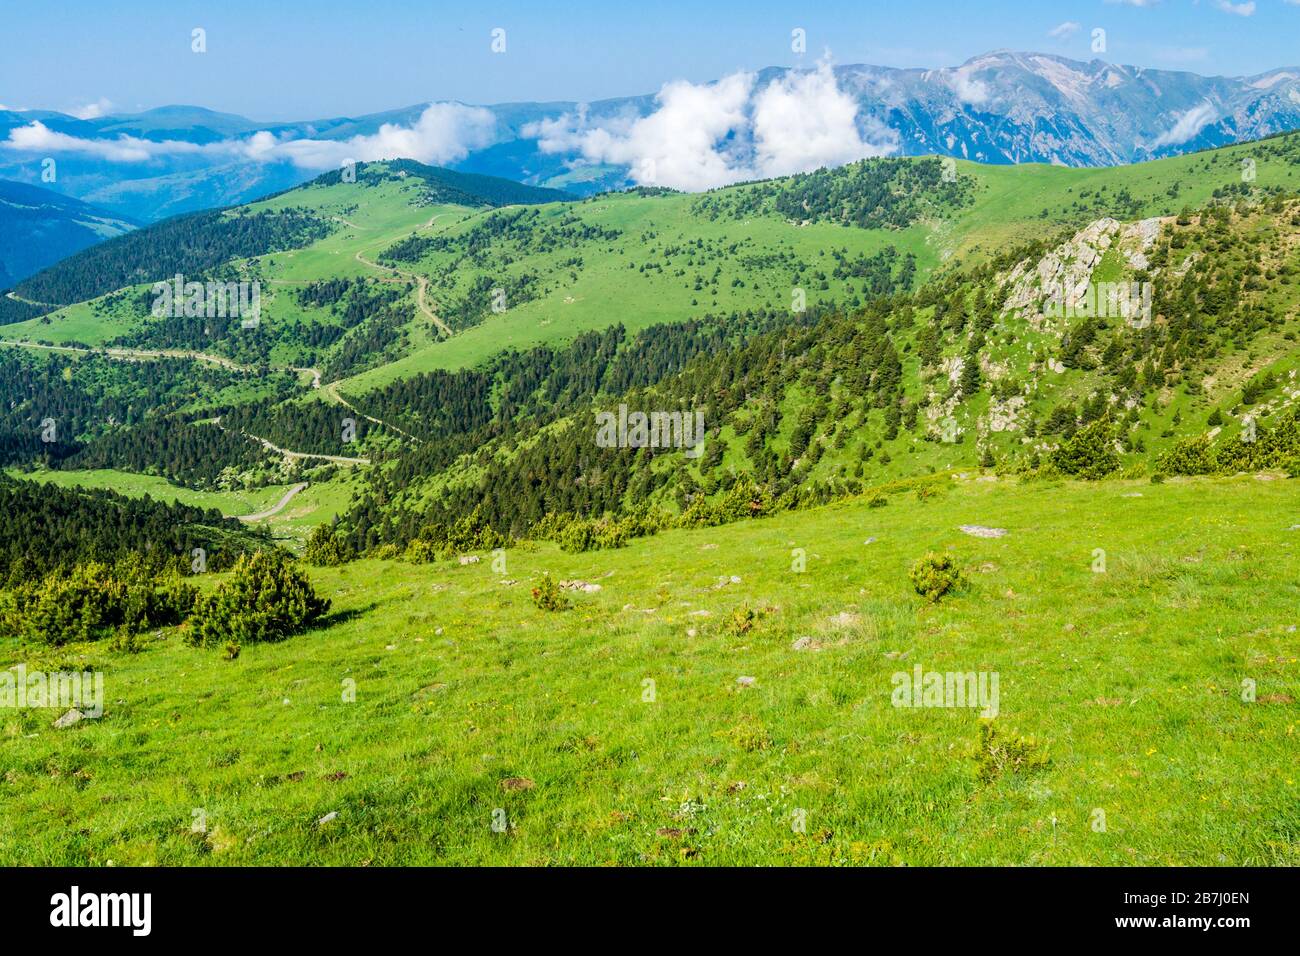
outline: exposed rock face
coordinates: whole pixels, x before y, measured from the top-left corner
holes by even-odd
[[[978,525],[961,525],[958,530],[971,536],[983,538],[998,538],[1006,536],[1007,530],[1000,528],[987,527]]]
[[[1019,422],[1019,417],[1026,405],[1025,396],[1017,395],[1009,398],[1005,401],[991,400],[983,423],[988,432],[1006,432],[1018,430]]]
[[[1008,291],[1002,312],[1015,314],[1029,322],[1035,330],[1059,333],[1063,330],[1062,323],[1052,313],[1088,300],[1093,274],[1108,250],[1115,246],[1131,269],[1146,269],[1149,265],[1147,254],[1167,219],[1155,218],[1129,223],[1122,223],[1112,218],[1102,218],[1090,224],[1065,243],[1047,253],[1036,264],[1025,261],[1017,265],[1007,280]]]

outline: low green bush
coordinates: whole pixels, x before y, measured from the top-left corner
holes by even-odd
[[[533,602],[538,608],[548,611],[562,611],[568,609],[571,605],[569,598],[563,592],[549,573],[544,573],[539,585],[531,589],[531,595]]]
[[[910,578],[916,593],[936,603],[943,597],[966,586],[966,578],[951,555],[929,552],[914,563],[910,571]]]
[[[323,523],[312,530],[305,545],[303,557],[306,562],[314,566],[338,566],[350,560],[354,557],[343,538],[335,532],[334,528],[329,523]]]
[[[1051,461],[1062,474],[1086,480],[1096,480],[1106,477],[1119,469],[1120,459],[1113,446],[1113,436],[1109,423],[1102,418],[1086,425],[1065,441],[1053,453]]]
[[[199,598],[187,624],[186,641],[197,646],[211,646],[280,641],[318,621],[329,610],[330,601],[317,596],[306,574],[291,558],[280,551],[260,551],[239,558],[230,577],[212,592]]]
[[[118,634],[137,634],[149,629],[179,624],[191,610],[197,592],[183,581],[177,571],[151,572],[138,563],[125,558],[113,565],[92,561],[70,570],[51,573],[39,581],[29,582],[8,592],[0,610],[0,624],[7,632],[38,643],[59,645],[72,641],[91,641]]]

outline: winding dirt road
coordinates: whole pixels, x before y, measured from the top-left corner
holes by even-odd
[[[39,302],[21,297],[11,291],[6,293],[6,297],[14,301],[39,307],[56,308],[62,308],[62,306],[58,306],[48,303]]]
[[[64,345],[49,345],[24,341],[0,339],[1,346],[95,355],[127,361],[139,361],[169,358],[176,358],[204,362],[235,371],[250,373],[257,371],[257,367],[242,364],[225,357],[195,350],[177,349],[137,349],[118,347],[88,347]],[[397,426],[362,412],[338,392],[338,382],[332,382],[322,388],[321,373],[318,368],[266,365],[272,371],[289,371],[310,376],[310,388],[322,391],[326,399],[381,427],[391,431],[414,443],[420,443],[421,439]],[[452,329],[432,311],[426,301],[428,277],[408,272],[367,259],[359,249],[354,255],[358,262],[395,277],[384,281],[415,281],[417,286],[417,305],[421,312],[446,336],[452,336]],[[311,454],[282,449],[257,436],[248,435],[272,450],[291,458],[318,459],[344,463],[369,464],[369,459]],[[38,306],[47,304],[24,299],[9,291],[6,295],[12,300]],[[339,216],[334,216],[337,221],[357,230],[368,229]],[[431,217],[421,228],[430,228],[444,212]],[[290,490],[276,510],[285,504],[300,488]],[[270,280],[279,283],[306,280]]]
[[[179,358],[211,363],[231,370],[251,373],[257,371],[256,367],[241,364],[225,357],[191,350],[150,350],[113,347],[96,348],[51,345],[11,340],[0,340],[0,346],[16,347],[73,353],[90,354],[126,361],[143,361],[164,358]],[[310,387],[320,391],[330,401],[379,426],[392,431],[415,443],[420,443],[421,439],[390,423],[363,413],[338,393],[336,381],[322,387],[320,370],[313,367],[265,366],[276,371],[289,371],[310,376]],[[249,435],[273,450],[292,458],[314,458],[346,463],[370,464],[370,459],[320,455],[281,449],[258,437]]]
[[[370,458],[338,456],[316,453],[306,453],[282,448],[262,437],[241,431],[237,433],[260,443],[263,447],[288,459],[311,460],[321,460],[339,464],[350,464],[371,465]],[[221,423],[219,417],[212,420],[218,427],[228,431]]]
[[[453,334],[452,329],[431,310],[426,303],[425,298],[428,281],[427,277],[414,273],[410,273],[364,258],[360,250],[355,253],[356,260],[367,266],[392,273],[403,280],[414,280],[417,284],[417,305],[421,312],[437,326],[439,330],[449,337]]]
[[[338,382],[332,382],[324,387],[323,392],[330,400],[348,409],[363,418],[372,423],[393,431],[413,442],[419,444],[422,440],[400,428],[381,419],[370,416],[362,412],[342,397],[338,390]],[[319,387],[319,379],[317,379],[317,387]]]
[[[309,486],[309,482],[300,482],[290,487],[273,507],[258,513],[246,515],[228,515],[224,517],[235,517],[242,521],[249,522],[254,522],[270,518],[282,511],[297,494]]]

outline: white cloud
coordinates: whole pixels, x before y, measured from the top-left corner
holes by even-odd
[[[1216,0],[1215,4],[1218,9],[1226,13],[1244,17],[1250,17],[1256,12],[1256,3],[1252,0],[1248,0],[1248,2],[1233,3],[1228,0]]]
[[[722,142],[747,125],[745,110],[755,82],[752,73],[737,73],[711,84],[694,84],[684,81],[666,83],[657,96],[658,109],[644,117],[584,129],[585,116],[574,117],[568,130],[554,123],[539,144],[545,152],[559,152],[575,146],[586,160],[631,166],[631,175],[638,183],[701,191],[746,177],[746,173],[738,173],[734,145]]]
[[[72,153],[94,156],[107,161],[127,163],[144,162],[159,156],[183,154],[198,154],[206,148],[194,144],[177,141],[154,142],[124,135],[113,139],[94,139],[77,137],[54,131],[37,120],[28,125],[11,130],[9,138],[0,145],[20,151],[39,153]]]
[[[1081,24],[1073,21],[1066,21],[1053,28],[1048,32],[1048,36],[1059,40],[1063,40],[1067,39],[1081,29]]]
[[[346,140],[280,139],[263,130],[245,139],[233,139],[202,145],[173,140],[157,142],[125,135],[110,139],[82,138],[54,131],[38,121],[12,130],[0,146],[32,153],[72,153],[94,156],[109,162],[136,163],[167,156],[188,155],[226,156],[261,162],[289,161],[303,169],[322,170],[338,167],[347,161],[373,161],[406,157],[423,163],[442,164],[459,161],[470,151],[490,144],[495,130],[495,117],[486,109],[450,103],[438,103],[429,105],[413,125],[383,124],[375,134],[356,136]]]
[[[1184,143],[1191,139],[1216,118],[1216,111],[1210,102],[1206,101],[1181,113],[1171,129],[1157,137],[1152,146],[1176,145]]]
[[[469,151],[491,145],[495,131],[495,118],[489,110],[452,103],[437,103],[429,105],[413,125],[383,124],[375,134],[358,136],[345,140],[321,140],[313,139],[279,140],[264,130],[245,141],[245,153],[252,159],[289,159],[301,168],[324,169],[337,167],[348,161],[374,161],[405,158],[428,164],[441,165],[462,160]]]
[[[1106,0],[1106,3],[1114,5],[1114,4],[1125,5],[1141,8],[1148,8],[1153,7],[1159,4],[1161,0]]]
[[[89,120],[98,118],[110,112],[112,108],[112,104],[108,99],[100,97],[97,101],[73,108],[68,111],[69,115],[82,120]]]
[[[972,78],[959,70],[952,74],[951,84],[959,101],[973,105],[977,105],[987,100],[989,93],[988,87],[981,81]]]
[[[656,97],[657,107],[650,115],[617,117],[592,125],[585,109],[556,119],[540,121],[525,128],[523,135],[538,138],[540,150],[550,153],[577,152],[582,162],[627,165],[635,182],[697,192],[747,179],[786,175],[897,151],[897,134],[877,122],[863,121],[872,138],[864,141],[857,118],[857,103],[849,93],[840,90],[829,64],[823,62],[815,72],[790,72],[759,89],[753,74],[738,72],[709,85],[678,81],[665,84]]]
[[[840,90],[829,64],[823,63],[814,73],[788,73],[761,91],[755,99],[753,114],[753,134],[756,166],[762,177],[783,176],[827,166],[838,166],[864,158],[884,155],[897,150],[897,135],[882,124],[871,122],[868,128],[875,142],[864,140],[857,125],[857,103],[851,94]]]

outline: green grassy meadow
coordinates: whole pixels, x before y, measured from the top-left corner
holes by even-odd
[[[6,711],[0,741],[0,862],[50,865],[245,864],[1294,865],[1300,861],[1300,767],[1296,767],[1300,645],[1300,514],[1290,482],[1254,478],[1021,484],[971,473],[928,500],[900,492],[875,509],[860,499],[725,527],[670,531],[614,551],[563,554],[549,544],[514,547],[499,562],[415,564],[369,560],[309,573],[334,606],[326,625],[274,645],[247,645],[236,660],[185,646],[176,630],[154,634],[138,654],[113,652],[106,642],[39,651],[6,643],[3,657],[47,670],[102,669],[106,686],[104,716],[56,731],[50,710]],[[974,755],[983,718],[972,708],[893,708],[891,675],[920,665],[930,671],[995,672],[1000,676],[999,739],[1031,738],[1046,763],[980,780]],[[911,591],[907,569],[926,551],[950,552],[970,577],[968,589],[930,605]],[[535,608],[528,591],[544,572],[601,585],[558,613]],[[969,537],[961,524],[1006,529],[1004,538]],[[730,624],[743,607],[757,613],[751,627]],[[1242,700],[1245,678],[1258,686],[1254,702]]]
[[[104,488],[132,497],[150,496],[155,500],[165,502],[176,501],[187,506],[219,509],[224,515],[233,516],[258,513],[273,506],[290,485],[272,485],[256,489],[222,492],[196,490],[175,484],[160,476],[145,475],[111,469],[91,469],[62,471],[44,470],[27,473],[8,468],[8,473],[13,477],[49,483],[63,488],[74,487]]]
[[[131,497],[149,496],[156,501],[168,503],[175,501],[192,507],[215,508],[228,518],[259,514],[274,507],[291,487],[292,483],[229,491],[208,491],[192,489],[175,484],[160,476],[144,475],[112,469],[54,470],[21,471],[17,469],[6,469],[11,477],[49,483],[61,487],[103,488]],[[299,550],[312,529],[344,512],[360,478],[354,472],[344,469],[326,481],[312,480],[309,486],[294,496],[282,511],[252,524],[269,526],[273,539],[293,550]]]

